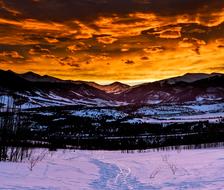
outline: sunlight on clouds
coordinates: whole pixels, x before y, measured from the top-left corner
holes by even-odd
[[[111,44],[115,42],[116,40],[117,42],[117,39],[112,37],[106,36],[104,37],[99,37],[97,38],[98,42],[105,44]]]
[[[10,5],[0,0],[1,11],[5,13],[0,12],[0,69],[11,69],[18,72],[33,71],[42,74],[48,74],[65,79],[84,80],[94,80],[100,82],[112,82],[116,80],[130,83],[134,83],[150,81],[181,75],[188,72],[224,72],[224,9],[217,3],[197,2],[198,7],[183,7],[180,5],[174,9],[175,5],[168,7],[162,7],[170,5],[166,2],[158,1],[132,1],[136,6],[125,7],[126,0],[121,8],[114,6],[108,7],[106,12],[95,12],[88,7],[89,15],[84,15],[77,7],[73,7],[76,11],[69,12],[70,6],[80,6],[80,9],[85,10],[81,5],[92,6],[90,3],[74,1],[73,3],[66,1],[56,3],[53,7],[39,7],[44,4],[52,6],[51,1],[33,1],[27,4],[28,9],[21,4],[17,8],[15,3]],[[100,6],[106,6],[97,1],[94,5],[97,11]],[[51,12],[54,17],[44,15],[46,10]],[[44,8],[43,11],[37,14],[35,10],[40,8]],[[161,10],[158,8],[154,5],[162,6]],[[33,4],[35,9],[31,10]]]
[[[8,57],[16,59],[23,59],[24,57],[17,52],[15,51],[2,51],[4,52],[0,52],[0,57]]]

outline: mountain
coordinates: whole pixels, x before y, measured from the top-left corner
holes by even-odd
[[[22,90],[28,87],[29,86],[31,86],[31,83],[28,81],[22,78],[15,73],[9,70],[7,71],[0,70],[0,87],[2,90],[5,89]]]
[[[148,104],[171,103],[175,103],[198,102],[204,102],[220,100],[224,100],[224,74],[213,74],[205,76],[206,75],[199,75],[204,77],[201,78],[198,74],[187,74],[182,77],[176,78],[174,83],[172,78],[166,80],[143,84],[141,85],[135,86],[121,94],[119,98],[120,101],[126,101],[130,103],[139,104]]]
[[[115,82],[111,84],[107,85],[101,85],[94,82],[81,81],[63,80],[53,77],[46,75],[42,76],[33,72],[26,72],[28,73],[20,74],[18,75],[22,77],[22,78],[32,82],[41,82],[58,83],[65,83],[82,84],[86,84],[93,87],[98,89],[107,93],[116,94],[122,93],[123,92],[129,88],[130,86],[119,82]]]
[[[28,72],[26,73],[18,75],[25,79],[29,81],[36,82],[49,82],[53,83],[64,82],[63,80],[53,77],[46,75],[42,76],[32,72]]]
[[[92,82],[89,82],[88,84],[107,93],[110,94],[120,94],[129,89],[130,87],[129,85],[118,82],[115,82],[111,84],[107,85],[100,85],[96,83]]]
[[[11,71],[0,71],[0,104],[4,104],[8,99],[13,99],[13,104],[19,105],[25,108],[29,108],[41,106],[49,106],[72,105],[93,105],[97,106],[104,105],[117,105],[107,93],[85,83],[86,82],[78,83],[74,83],[70,81],[63,81],[61,80],[58,82],[50,77],[49,76],[49,80],[43,80],[47,78],[44,76],[40,76],[34,73],[30,73],[23,75],[17,74]],[[24,78],[27,77],[27,79]]]
[[[17,74],[11,71],[4,71],[0,70],[0,105],[5,105],[9,103],[14,104],[23,108],[28,108],[46,106],[80,105],[91,106],[117,106],[129,104],[139,105],[146,104],[169,104],[192,103],[209,103],[219,101],[224,101],[224,75],[216,73],[208,74],[199,73],[193,74],[188,73],[188,74],[178,77],[173,78],[150,83],[147,83],[131,87],[127,85],[117,82],[107,85],[100,85],[94,82],[78,81],[63,80],[48,76],[41,76],[35,73],[30,72],[23,74]]]
[[[170,84],[174,84],[178,82],[185,82],[189,83],[204,79],[209,78],[215,76],[219,76],[222,74],[216,73],[209,74],[201,73],[189,73],[185,74],[185,75],[172,78],[163,80],[160,82],[166,82]]]

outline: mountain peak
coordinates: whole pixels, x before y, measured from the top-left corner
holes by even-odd
[[[38,74],[31,71],[27,72],[23,74],[20,74],[21,77],[29,81],[34,82],[60,82],[63,81],[57,78],[46,75],[42,76]]]
[[[31,76],[40,77],[42,76],[38,74],[31,71],[21,74],[21,76]]]
[[[115,94],[119,94],[127,90],[127,88],[128,90],[130,86],[126,84],[119,82],[115,81],[117,82],[110,83],[112,84],[102,85],[92,82],[88,82],[88,85],[92,86],[107,93]]]
[[[130,87],[129,86],[129,85],[116,81],[108,85],[107,86],[119,85],[124,86]]]
[[[166,81],[170,84],[174,84],[178,82],[185,82],[189,83],[196,82],[196,81],[212,77],[217,76],[219,76],[223,74],[215,73],[208,74],[204,73],[187,73],[181,76],[175,77],[168,79],[163,80],[161,81]]]

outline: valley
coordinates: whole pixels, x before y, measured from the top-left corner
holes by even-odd
[[[183,76],[165,80],[134,86],[130,86],[117,82],[110,85],[100,85],[92,82],[78,81],[66,81],[48,76],[41,76],[34,73],[18,74],[11,71],[0,71],[0,106],[1,141],[8,145],[20,144],[21,146],[62,147],[72,146],[76,148],[87,149],[141,149],[174,145],[208,143],[223,141],[224,107],[224,78],[223,74],[214,73],[212,74],[187,74]],[[6,134],[8,139],[3,139]]]

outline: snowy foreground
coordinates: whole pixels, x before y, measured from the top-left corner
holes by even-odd
[[[214,148],[210,149],[177,150],[169,151],[146,151],[142,153],[122,153],[118,151],[114,152],[104,151],[86,151],[60,150],[56,152],[49,152],[43,149],[35,149],[30,160],[25,159],[22,163],[0,162],[0,189],[5,190],[80,190],[92,189],[97,190],[111,189],[118,190],[145,190],[162,189],[166,190],[183,189],[193,189],[220,190],[224,188],[224,152],[222,148]],[[35,164],[35,158],[38,158]]]

